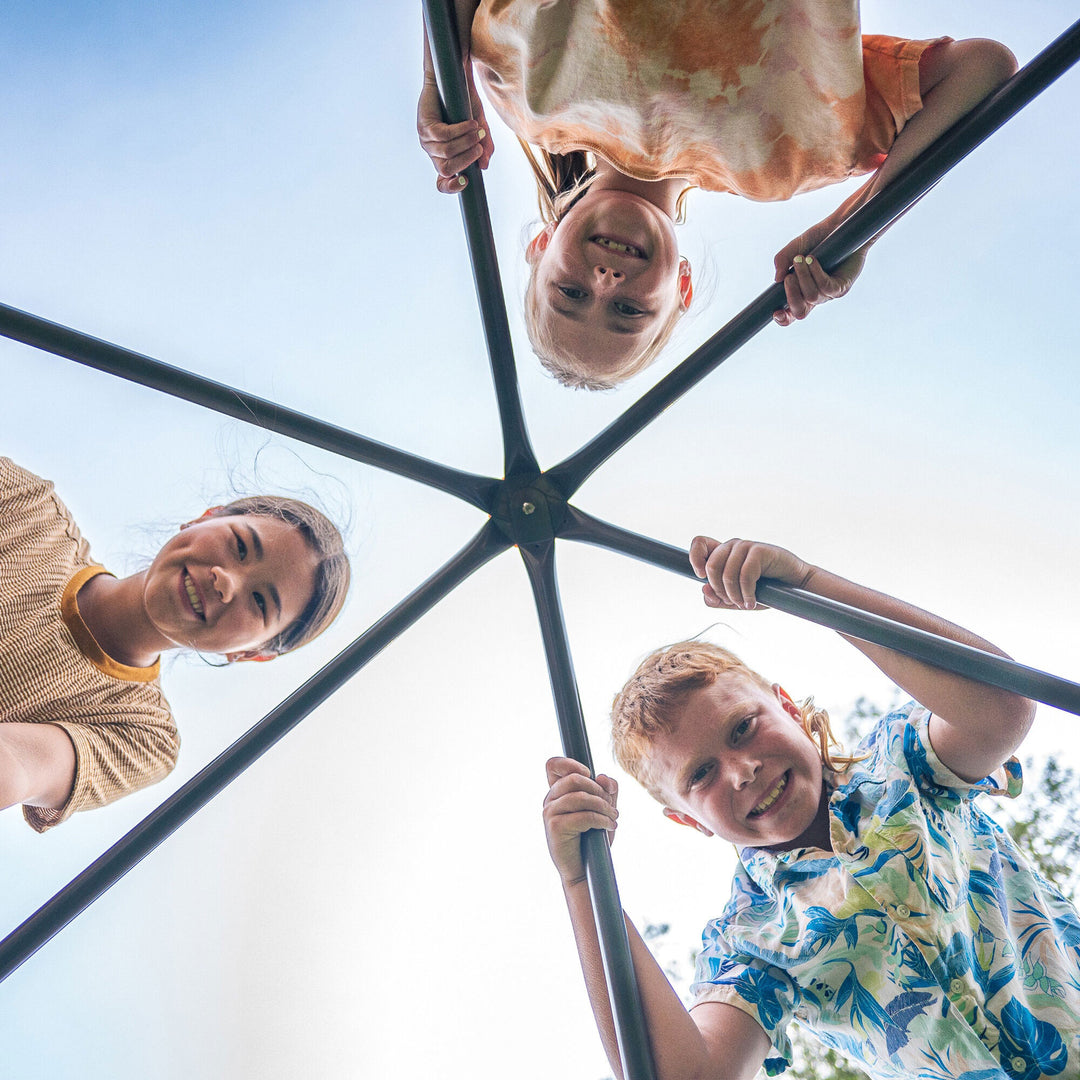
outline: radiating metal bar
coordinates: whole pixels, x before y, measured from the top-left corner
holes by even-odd
[[[478,568],[510,545],[490,519],[475,537],[447,563],[164,802],[0,942],[0,982],[41,947],[208,802],[349,679],[389,643]]]
[[[467,185],[457,197],[461,200],[461,209],[502,426],[506,476],[539,474],[539,469],[529,438],[522,409],[505,303],[481,169],[475,163],[466,170]],[[459,40],[452,0],[423,0],[424,17],[445,115],[450,123],[471,119],[471,105],[465,80]]]
[[[1076,23],[1002,86],[933,143],[894,180],[830,234],[812,253],[830,270],[901,215],[955,165],[1080,58],[1080,22]],[[588,476],[640,430],[771,322],[772,313],[785,305],[784,284],[776,282],[581,449],[545,474],[567,499],[571,498]]]
[[[499,481],[445,466],[389,446],[267,400],[13,308],[0,304],[0,335],[81,364],[169,394],[257,426],[409,478],[458,497],[489,513]]]
[[[755,590],[759,602],[845,634],[895,650],[947,670],[1013,692],[1075,714],[1080,714],[1080,684],[984,651],[797,588],[763,579]],[[560,537],[597,545],[646,561],[697,581],[689,562],[687,551],[611,525],[570,506]]]
[[[631,958],[630,948],[606,835],[602,830],[591,830],[581,837],[588,883],[614,1020],[624,1080],[654,1080],[655,1075],[642,1005]],[[595,774],[563,618],[555,571],[553,541],[520,546],[535,597],[564,754],[586,765]]]

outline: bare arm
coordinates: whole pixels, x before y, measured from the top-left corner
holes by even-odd
[[[64,806],[70,796],[74,782],[76,764],[74,746],[65,731],[57,725],[45,723],[0,723],[0,808],[23,804],[58,810]]]
[[[932,712],[929,737],[941,761],[960,777],[974,781],[987,776],[1011,756],[1026,735],[1034,718],[1035,704],[1025,698],[952,673],[894,651],[844,635],[845,639],[871,659],[888,677]],[[695,573],[708,579],[703,589],[707,605],[718,607],[755,608],[754,594],[759,577],[769,577],[919,629],[1002,656],[1007,654],[978,635],[917,607],[807,563],[781,547],[734,539],[722,544],[701,535],[694,540],[689,554]]]
[[[806,254],[898,174],[926,148],[1018,70],[1015,58],[1006,45],[987,39],[971,39],[932,46],[920,59],[920,91],[924,106],[903,126],[887,157],[874,176],[832,214],[787,245],[775,257],[776,282],[784,281],[788,305],[773,315],[776,322],[784,326],[803,318],[819,303],[846,295],[860,272],[869,249],[876,241],[876,236],[835,269],[831,277],[817,262],[805,259]]]
[[[454,0],[461,52],[472,107],[473,119],[455,124],[446,124],[443,120],[433,60],[425,26],[424,39],[424,78],[417,111],[417,130],[421,146],[429,156],[438,173],[436,186],[440,192],[451,194],[459,192],[464,185],[465,178],[458,175],[477,160],[482,168],[487,169],[494,148],[480,100],[475,88],[470,58],[471,28],[479,0]]]
[[[631,922],[626,919],[634,970],[641,996],[658,1080],[752,1080],[764,1060],[770,1044],[767,1034],[752,1018],[738,1008],[718,1002],[706,1003],[689,1014]],[[583,973],[597,1026],[612,1069],[621,1080],[622,1073],[598,938],[581,854],[580,835],[591,828],[615,829],[617,784],[605,775],[592,780],[583,764],[564,758],[553,758],[546,764],[550,789],[543,808],[549,848],[560,874]]]

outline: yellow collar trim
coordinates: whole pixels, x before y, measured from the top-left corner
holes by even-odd
[[[81,653],[104,674],[125,681],[145,683],[157,679],[160,673],[160,658],[150,667],[134,667],[120,663],[107,654],[100,646],[81,616],[77,600],[78,592],[86,582],[99,574],[108,573],[101,565],[91,565],[78,570],[67,584],[61,598],[61,614],[64,622],[70,631]]]

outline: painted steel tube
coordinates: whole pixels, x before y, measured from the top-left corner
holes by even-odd
[[[475,164],[466,169],[467,186],[457,196],[460,204],[502,427],[506,476],[539,474],[539,469],[528,435],[521,403],[506,308],[481,169]],[[424,17],[445,115],[451,123],[471,119],[471,105],[465,80],[452,0],[424,0]]]
[[[81,364],[213,410],[264,429],[412,479],[461,498],[489,514],[499,481],[454,469],[389,446],[267,400],[19,310],[0,304],[0,335]]]
[[[376,623],[119,840],[0,942],[0,978],[1,982],[168,837],[355,674],[381,650],[472,573],[510,545],[490,520],[468,545]]]
[[[1080,716],[1080,684],[984,651],[802,590],[763,579],[756,590],[758,599],[769,606],[848,635],[879,644],[953,672],[1002,688]],[[560,537],[597,545],[646,561],[697,581],[689,563],[688,551],[625,530],[593,517],[571,506],[568,510],[567,524],[560,532]]]
[[[614,1020],[624,1080],[654,1080],[655,1074],[640,995],[636,981],[618,889],[606,836],[599,830],[591,830],[581,838],[586,872]],[[587,765],[595,775],[567,638],[555,572],[553,541],[520,548],[534,591],[564,754]]]

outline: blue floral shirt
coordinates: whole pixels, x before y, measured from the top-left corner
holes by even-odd
[[[973,803],[977,793],[1017,795],[1022,787],[1020,764],[1013,758],[994,776],[972,784],[957,777],[935,755],[927,735],[928,711],[912,702],[882,719],[858,751],[870,755],[840,775],[829,804],[833,853],[806,847],[783,853],[744,848],[726,911],[706,927],[693,990],[696,1002],[724,1001],[752,1015],[771,1036],[775,1053],[764,1062],[770,1076],[792,1064],[787,1025],[793,1017],[877,1078],[918,1078],[922,1080],[1036,1080],[1041,1076],[1080,1079],[1080,920],[1074,907],[1027,864],[1005,832]]]

